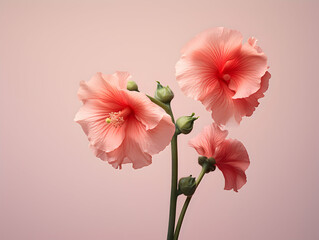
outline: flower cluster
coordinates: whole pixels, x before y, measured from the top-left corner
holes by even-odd
[[[236,140],[226,138],[228,132],[220,129],[232,121],[239,124],[244,116],[251,116],[259,104],[258,100],[263,97],[268,87],[270,75],[268,71],[267,58],[259,46],[255,38],[250,38],[243,44],[243,36],[237,31],[220,27],[208,30],[199,34],[182,49],[182,55],[176,66],[176,78],[184,94],[202,103],[210,113],[214,121],[211,125],[206,127],[198,136],[188,142],[200,155],[213,160],[214,166],[221,170],[225,178],[225,189],[237,191],[246,183],[245,171],[249,165],[249,156],[243,144]],[[121,168],[122,164],[132,163],[133,168],[139,168],[149,165],[152,160],[152,155],[162,151],[170,142],[174,134],[188,134],[192,130],[194,121],[198,118],[193,115],[179,118],[175,125],[167,111],[174,96],[170,88],[159,84],[154,98],[149,97],[139,91],[135,82],[128,81],[131,77],[127,72],[117,72],[112,75],[96,74],[87,82],[81,82],[78,95],[83,105],[76,115],[75,119],[82,127],[89,140],[91,148],[96,156],[109,163],[116,168]]]

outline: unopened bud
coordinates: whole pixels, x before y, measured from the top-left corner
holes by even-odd
[[[128,81],[127,84],[127,90],[132,91],[138,91],[138,84],[137,86],[136,82],[132,81]]]
[[[164,103],[170,103],[173,98],[174,98],[174,94],[171,89],[167,86],[165,87],[160,84],[160,82],[157,82],[157,90],[155,92],[155,98]]]
[[[180,132],[184,134],[187,134],[191,132],[193,128],[194,121],[198,119],[200,117],[194,117],[195,113],[191,113],[193,114],[189,116],[183,116],[177,119],[176,124],[177,127]]]
[[[216,160],[213,158],[212,157],[208,158],[204,156],[199,156],[198,158],[198,162],[203,168],[205,164],[206,166],[206,173],[208,173],[215,170],[216,168]]]
[[[196,189],[196,182],[195,178],[191,177],[193,176],[191,175],[188,177],[184,177],[179,180],[179,191],[185,195],[188,196],[192,196]]]

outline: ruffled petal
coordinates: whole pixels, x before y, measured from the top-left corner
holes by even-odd
[[[100,149],[108,152],[113,150],[120,146],[125,136],[125,123],[123,126],[116,128],[111,125],[106,123],[107,114],[111,111],[109,107],[112,104],[108,103],[102,102],[98,100],[90,99],[85,102],[76,115],[74,120],[81,125],[82,128],[91,144]]]
[[[167,115],[164,110],[152,102],[151,101],[147,96],[141,93],[131,91],[133,92],[126,92],[126,95],[127,103],[131,108],[134,112],[135,118],[139,120],[144,125],[146,130],[152,129],[157,126],[165,114],[166,115]]]
[[[134,128],[130,128],[126,133],[134,137],[140,146],[143,151],[151,155],[156,154],[163,150],[170,142],[175,132],[175,126],[172,121],[169,115],[164,115],[158,125],[152,129],[146,130],[144,125],[137,120],[134,124]]]
[[[211,53],[217,58],[221,56],[226,56],[228,57],[237,54],[238,50],[240,50],[242,43],[243,38],[240,32],[235,30],[229,29],[222,27],[215,28],[209,29],[200,33],[188,43],[184,47],[181,52],[184,55],[188,55],[193,53],[194,51],[201,50],[204,48],[210,49]]]
[[[220,83],[218,88],[216,87],[214,91],[212,91],[209,95],[209,97],[205,98],[201,101],[208,111],[211,111],[212,117],[218,125],[219,124],[225,125],[232,117],[234,113],[234,106],[232,97],[233,93],[228,89],[224,83]]]
[[[78,91],[78,96],[80,100],[84,102],[85,100],[90,99],[98,99],[103,98],[103,97],[109,86],[109,84],[102,78],[102,74],[100,73],[96,73],[88,82],[82,81],[80,83],[80,87]]]
[[[221,130],[218,126],[218,125],[214,123],[210,125],[205,127],[199,135],[189,141],[189,145],[194,148],[195,148],[199,155],[205,156],[208,158],[212,157],[215,155],[215,151],[218,146],[224,141],[228,134],[228,130]]]
[[[225,190],[229,190],[233,189],[237,192],[247,181],[245,171],[248,167],[250,163],[248,154],[243,144],[236,140],[230,139],[224,141],[216,150],[215,157],[217,167],[221,170],[224,176],[225,180]]]
[[[131,163],[132,163],[132,167],[135,169],[141,168],[150,165],[152,162],[152,157],[150,154],[143,152],[139,145],[135,140],[130,138],[131,137],[126,137],[120,146],[116,149],[115,150],[110,152],[106,152],[97,148],[93,146],[91,146],[92,149],[96,157],[99,157],[101,160],[106,161],[112,165],[115,169],[120,169],[122,168],[122,164]]]
[[[102,74],[103,79],[108,82],[120,89],[127,89],[127,81],[132,77],[128,72],[116,71],[115,73],[111,75],[109,74]]]
[[[78,91],[78,98],[84,102],[90,99],[95,99],[103,102],[109,105],[109,106],[113,105],[113,108],[120,108],[122,107],[124,103],[124,99],[122,94],[121,93],[122,90],[117,89],[116,86],[112,85],[111,83],[107,81],[103,78],[101,73],[96,73],[88,82],[82,81],[80,83],[80,87]]]
[[[246,98],[238,99],[233,99],[234,103],[234,114],[235,120],[239,123],[242,119],[243,116],[251,116],[259,104],[258,100],[263,97],[269,86],[269,79],[271,78],[271,74],[267,71],[263,77],[261,79],[261,85],[259,90],[255,93]]]
[[[261,77],[264,75],[268,68],[266,55],[262,52],[258,52],[258,50],[254,47],[248,43],[245,43],[242,48],[240,54],[236,60],[236,61],[231,64],[225,66],[225,72],[230,73],[231,79],[229,84],[229,88],[235,92],[233,99],[243,98],[248,97],[252,94],[258,91],[260,88]]]

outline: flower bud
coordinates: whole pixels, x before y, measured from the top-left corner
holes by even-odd
[[[179,180],[179,191],[185,195],[188,196],[192,196],[196,189],[196,182],[195,178],[191,177],[193,176],[191,175],[188,177],[184,177]]]
[[[155,92],[155,98],[164,103],[170,103],[173,98],[174,98],[174,94],[170,88],[169,87],[169,86],[164,87],[159,83],[161,82],[157,82],[157,90]]]
[[[207,165],[207,169],[206,173],[208,173],[215,170],[216,168],[215,163],[216,165],[216,160],[213,158],[208,158],[204,156],[199,156],[198,159],[198,163],[203,167],[205,165]]]
[[[127,90],[132,91],[140,91],[138,89],[138,85],[133,81],[128,81],[127,84]]]
[[[198,119],[200,117],[194,117],[195,113],[191,113],[193,114],[189,116],[183,116],[177,119],[176,124],[177,127],[180,132],[184,134],[187,134],[191,132],[193,128],[194,121]]]

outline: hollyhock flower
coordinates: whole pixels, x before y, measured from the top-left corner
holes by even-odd
[[[212,117],[216,123],[224,125],[232,119],[239,123],[243,116],[251,116],[258,104],[258,99],[264,96],[263,94],[267,89],[270,76],[267,64],[267,58],[259,46],[257,46],[255,38],[249,38],[248,43],[242,44],[242,35],[237,31],[220,27],[204,31],[188,43],[182,50],[182,54],[181,58],[176,65],[176,77],[181,89],[186,95],[202,102],[206,109],[212,112]]]
[[[94,154],[101,159],[108,162],[115,168],[121,168],[121,164],[132,163],[134,169],[149,165],[152,159],[152,155],[157,153],[164,149],[169,143],[175,131],[175,127],[171,120],[170,116],[162,109],[153,103],[142,93],[126,90],[127,81],[131,76],[125,72],[117,72],[112,75],[105,75],[101,73],[97,73],[87,82],[81,81],[78,96],[83,103],[83,105],[75,117],[75,121],[79,123],[87,136]]]
[[[228,132],[219,128],[217,124],[213,123],[212,125],[205,127],[203,131],[197,136],[189,141],[190,146],[192,146],[199,154],[208,158],[214,158],[216,162],[216,166],[221,170],[224,176],[225,180],[225,190],[229,190],[233,189],[237,192],[246,182],[246,176],[245,171],[248,167],[250,163],[248,154],[243,144],[237,140],[231,139],[226,139]]]

